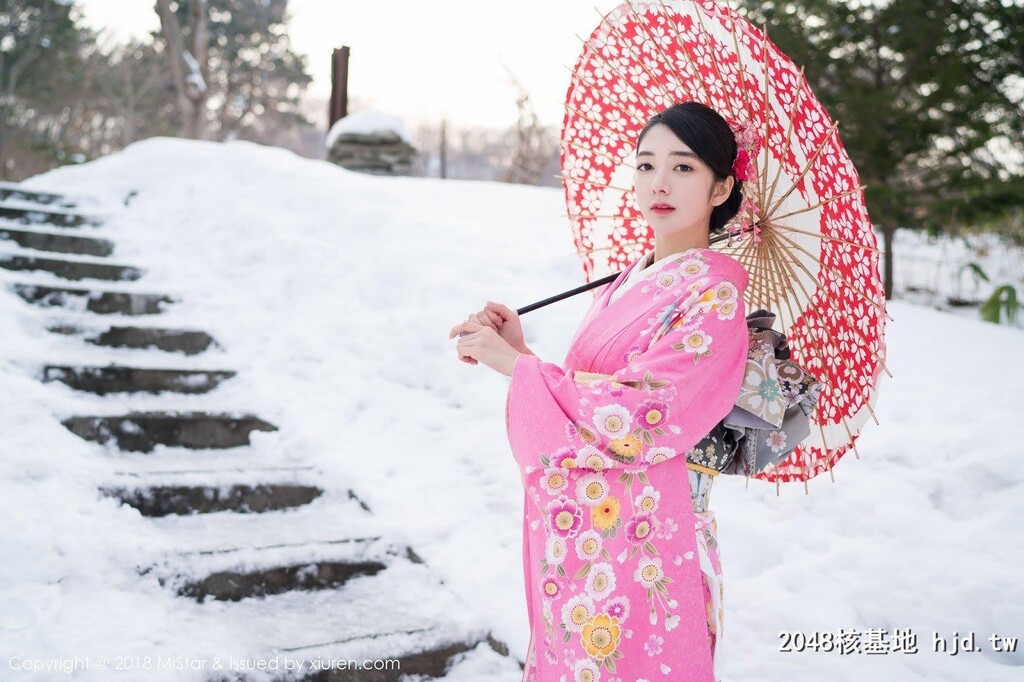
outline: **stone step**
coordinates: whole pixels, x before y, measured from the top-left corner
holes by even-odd
[[[262,598],[216,603],[216,619],[225,634],[241,633],[252,650],[248,658],[280,661],[283,669],[285,659],[304,662],[301,673],[296,677],[273,679],[332,680],[382,682],[443,677],[452,657],[484,645],[507,657],[508,647],[496,639],[471,606],[444,586],[427,566],[397,559],[377,574],[352,577],[337,589],[295,590]],[[380,669],[322,669],[329,661],[362,660],[399,662]],[[509,661],[510,668],[519,669],[518,662]],[[209,679],[240,679],[235,676]]]
[[[166,485],[143,487],[101,487],[101,492],[139,510],[143,516],[154,517],[222,512],[257,513],[297,507],[307,504],[321,495],[323,491],[319,487],[307,485],[265,483],[254,485],[237,484],[233,485]]]
[[[76,208],[76,201],[62,194],[33,190],[24,188],[19,185],[10,183],[0,183],[0,201],[23,201],[63,208]]]
[[[43,367],[41,381],[60,381],[74,389],[98,394],[142,392],[159,393],[164,391],[190,394],[207,393],[224,381],[235,376],[235,371],[220,370],[152,369],[121,366],[113,364],[103,367],[47,365]]]
[[[10,270],[21,271],[46,271],[65,279],[77,280],[86,279],[94,279],[114,281],[130,281],[139,279],[143,274],[143,270],[130,266],[50,258],[4,253],[0,253],[0,267]]]
[[[116,314],[133,315],[156,314],[162,312],[166,304],[178,303],[178,299],[162,294],[148,294],[73,288],[23,283],[14,283],[9,285],[11,289],[27,302],[43,306],[62,306],[77,310],[85,310],[102,314]]]
[[[85,225],[96,226],[101,225],[103,221],[99,217],[59,210],[17,206],[0,205],[0,219],[11,221],[23,225],[45,225],[65,228],[73,228]]]
[[[258,547],[217,550],[206,555],[223,554],[221,567],[209,568],[200,578],[181,575],[156,576],[161,586],[173,588],[178,595],[192,598],[201,603],[208,599],[236,602],[248,598],[280,594],[294,590],[317,590],[338,588],[354,577],[374,575],[386,569],[391,561],[386,555],[400,556],[400,548],[384,544],[380,536],[346,538],[309,543],[283,543]],[[223,562],[233,556],[235,560]]]
[[[86,255],[104,257],[111,255],[114,249],[114,243],[106,239],[65,235],[0,226],[0,239],[10,240],[25,248],[29,248],[41,251]]]
[[[208,333],[201,331],[142,327],[112,326],[105,331],[89,330],[70,324],[53,324],[46,327],[50,332],[68,335],[81,335],[83,341],[96,345],[118,348],[154,349],[190,355],[202,353],[211,347],[222,348]]]
[[[236,416],[225,414],[220,415],[200,412],[184,413],[160,412],[137,412],[116,416],[76,416],[61,420],[64,426],[84,439],[104,444],[112,443],[122,451],[149,452],[157,445],[176,446],[194,449],[220,449],[250,445],[249,435],[253,431],[278,431],[277,427],[254,416]]]

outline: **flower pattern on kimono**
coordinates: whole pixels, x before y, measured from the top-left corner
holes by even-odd
[[[547,537],[545,545],[545,559],[548,565],[562,565],[567,554],[567,545],[565,539],[557,535],[551,535]]]
[[[603,541],[601,535],[593,530],[587,530],[580,534],[575,541],[575,547],[577,555],[582,561],[593,561],[601,554],[603,547]]]
[[[603,435],[612,439],[621,437],[629,433],[632,422],[632,417],[628,409],[622,405],[613,403],[599,407],[594,410],[593,421],[598,431]]]
[[[699,257],[689,258],[680,262],[678,266],[679,270],[685,278],[690,278],[700,276],[708,273],[709,265]]]
[[[610,467],[611,462],[602,452],[592,445],[586,445],[579,449],[577,456],[577,461],[581,462],[582,467],[595,471],[601,471]]]
[[[607,658],[615,654],[619,644],[621,633],[621,628],[616,618],[611,617],[603,613],[594,616],[585,623],[581,631],[583,646],[587,653],[601,663]]]
[[[635,499],[634,503],[636,507],[640,512],[648,514],[653,514],[657,509],[661,497],[660,492],[650,485],[647,485]]]
[[[619,522],[619,516],[621,508],[621,504],[619,500],[613,496],[607,496],[602,504],[591,508],[591,519],[594,525],[603,531],[608,531],[617,526]]]
[[[619,596],[609,599],[604,606],[604,611],[610,616],[617,618],[620,624],[624,623],[628,618],[630,611],[630,603],[627,597],[623,596]]]
[[[596,602],[604,599],[614,592],[616,587],[616,579],[614,571],[611,565],[604,562],[592,564],[586,578],[585,590],[587,594],[591,596]]]
[[[644,643],[644,649],[651,657],[656,656],[661,654],[664,641],[663,637],[657,635],[652,633],[647,642]]]
[[[671,539],[674,533],[678,531],[678,526],[672,518],[666,518],[663,520],[659,520],[658,528],[656,534],[657,537],[667,540]]]
[[[581,477],[576,485],[576,500],[581,504],[591,507],[601,504],[610,491],[610,487],[608,482],[602,474],[594,472]]]
[[[657,584],[665,577],[662,565],[662,561],[660,557],[642,557],[637,568],[634,573],[634,579],[646,588],[653,588]]]
[[[575,450],[571,447],[562,447],[550,457],[550,466],[563,469],[574,468],[578,465],[576,459],[577,454]]]
[[[572,632],[581,632],[585,623],[587,623],[595,613],[595,609],[594,600],[589,596],[585,594],[580,594],[569,598],[562,607],[561,614],[562,625],[568,630]]]
[[[766,438],[766,444],[776,453],[782,452],[786,445],[787,435],[784,430],[775,430],[770,432]]]
[[[549,502],[546,508],[548,514],[549,524],[552,531],[563,538],[575,536],[583,525],[583,512],[581,507],[572,499],[563,495],[558,498]]]
[[[646,461],[651,464],[656,464],[676,456],[676,452],[673,448],[660,446],[649,448],[646,454]]]
[[[569,471],[567,468],[555,467],[544,468],[544,475],[540,478],[541,487],[551,495],[557,495],[566,491],[569,486]]]
[[[640,404],[634,412],[633,417],[643,428],[648,430],[656,428],[667,420],[669,415],[668,405],[664,402],[659,400],[647,400]]]
[[[654,529],[655,522],[653,516],[649,514],[638,514],[628,521],[626,525],[626,537],[632,543],[638,545],[648,541]]]
[[[545,576],[540,582],[540,591],[547,599],[555,600],[562,596],[565,590],[565,586],[562,580],[554,576]]]
[[[600,669],[595,661],[589,658],[583,658],[578,660],[573,668],[574,682],[600,682]]]

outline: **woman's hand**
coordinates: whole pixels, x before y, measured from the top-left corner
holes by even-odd
[[[493,327],[482,324],[477,320],[475,315],[471,315],[468,319],[452,328],[449,335],[449,340],[458,334],[463,333],[457,344],[457,352],[460,360],[473,364],[481,362],[492,369],[506,376],[511,376],[515,361],[521,352],[512,347]]]
[[[475,315],[478,322],[494,328],[503,339],[513,348],[523,353],[528,352],[525,344],[524,335],[519,316],[517,312],[501,304],[487,301],[485,307]]]

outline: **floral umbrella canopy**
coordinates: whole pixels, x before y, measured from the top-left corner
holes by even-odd
[[[751,175],[744,184],[745,201],[738,216],[726,227],[729,235],[711,246],[743,262],[751,277],[745,300],[748,312],[762,307],[777,314],[794,360],[825,384],[811,420],[811,434],[785,459],[754,476],[767,481],[805,481],[831,468],[845,452],[855,447],[856,436],[873,412],[885,358],[884,329],[888,317],[879,269],[880,252],[867,212],[857,173],[827,112],[811,92],[802,72],[759,30],[725,4],[708,0],[661,0],[653,2],[624,2],[606,15],[584,44],[568,87],[561,137],[561,163],[566,201],[576,246],[590,280],[621,270],[654,245],[653,233],[643,219],[632,190],[637,135],[651,115],[680,101],[696,100],[716,109],[749,144]]]

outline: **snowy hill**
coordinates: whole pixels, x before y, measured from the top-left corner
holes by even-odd
[[[298,456],[314,463],[328,483],[342,480],[464,600],[521,659],[528,644],[521,564],[522,487],[505,438],[503,412],[508,378],[458,361],[447,330],[491,299],[516,308],[581,283],[581,270],[566,227],[561,190],[467,181],[367,176],[250,143],[219,144],[157,139],[132,145],[114,156],[34,177],[25,186],[95,197],[121,260],[147,268],[146,288],[123,282],[119,290],[173,290],[184,301],[169,317],[207,330],[228,349],[224,357],[239,374],[211,403],[226,399],[277,424],[273,449],[266,434],[254,433],[253,446],[265,458]],[[722,476],[711,494],[719,528],[725,581],[724,680],[1019,680],[1024,653],[994,652],[988,636],[1024,637],[1024,588],[1017,576],[1024,557],[1024,453],[1013,431],[1024,406],[1021,332],[895,300],[889,303],[888,368],[876,409],[881,425],[869,424],[858,442],[860,460],[849,454],[836,466],[834,485],[826,476],[782,489]],[[0,650],[5,666],[10,657],[227,655],[220,634],[195,630],[189,607],[132,571],[124,556],[160,550],[137,511],[96,493],[97,484],[125,463],[70,433],[58,420],[81,406],[74,392],[36,381],[32,372],[43,362],[95,359],[40,329],[41,313],[0,289],[0,423],[2,431],[0,526]],[[781,634],[870,630],[913,629],[919,653],[780,652]],[[559,363],[590,299],[584,294],[523,316],[528,345],[543,359]],[[479,653],[448,679],[519,681],[518,668]],[[980,652],[934,653],[933,632],[948,639],[973,632]],[[93,409],[117,410],[129,401],[113,396],[92,400]],[[326,526],[346,524],[342,515],[321,519]],[[204,679],[179,673],[161,679]]]

